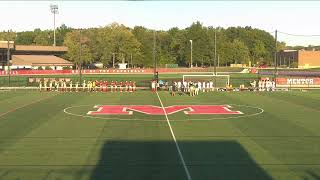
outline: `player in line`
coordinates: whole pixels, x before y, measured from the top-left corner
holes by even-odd
[[[94,80],[96,81],[86,81],[85,79],[81,85],[79,82],[74,83],[71,81],[68,82],[65,80],[58,81],[54,80],[47,82],[49,81],[41,81],[40,79],[38,89],[39,87],[39,91],[51,91],[72,92],[80,92],[78,91],[87,92],[108,92],[109,88],[111,89],[111,92],[135,92],[137,88],[136,87],[136,82],[129,81],[122,82],[121,80],[119,84],[118,81],[112,81],[109,86],[108,80],[104,81],[100,80],[101,81]]]

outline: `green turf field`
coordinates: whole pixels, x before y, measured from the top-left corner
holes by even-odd
[[[166,92],[159,92],[159,96],[164,106],[177,105],[231,105],[233,110],[240,110],[245,114],[239,115],[186,115],[181,112],[166,116],[162,115],[148,115],[136,112],[131,115],[108,115],[92,116],[85,113],[96,110],[93,105],[147,105],[162,106],[157,95],[146,90],[133,93],[67,93],[24,91],[0,92],[0,179],[62,180],[66,179],[79,180],[113,179],[148,180],[187,180],[189,175],[189,179],[196,180],[228,179],[261,180],[281,179],[288,180],[298,179],[305,180],[320,180],[320,95],[319,91],[302,92],[298,91],[269,93],[265,92],[220,92],[202,93],[198,96],[192,97],[184,95],[172,97]],[[171,133],[169,125],[173,128]],[[177,145],[172,136],[176,138]]]

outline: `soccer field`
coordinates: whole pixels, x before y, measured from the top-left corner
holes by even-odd
[[[153,93],[148,91],[140,91],[133,93],[70,93],[23,91],[0,92],[0,179],[63,180],[67,179],[78,180],[117,179],[143,180],[184,180],[241,179],[245,180],[276,179],[308,179],[320,180],[320,110],[319,106],[320,96],[319,91],[302,92],[298,91],[284,92],[220,92],[202,93],[198,96],[192,97],[185,95],[171,97],[168,92]],[[222,114],[218,112],[210,114],[197,114],[196,104],[211,107],[210,105],[223,105]],[[175,112],[165,106],[178,107],[183,106],[194,106],[193,110],[188,108]],[[114,106],[116,108],[108,111],[100,110],[96,105],[108,107]],[[111,115],[94,115],[94,111],[115,113]],[[128,106],[126,110],[119,112],[115,106]],[[139,112],[134,105],[143,105]],[[118,115],[129,111],[133,113]],[[233,114],[224,112],[240,112]],[[152,114],[146,114],[147,109]],[[159,115],[152,115],[153,111]]]

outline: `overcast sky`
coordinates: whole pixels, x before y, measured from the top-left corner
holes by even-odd
[[[32,1],[19,2],[1,1],[0,6],[1,7],[0,14],[1,19],[0,24],[0,31],[10,29],[17,31],[32,30],[36,28],[49,29],[53,29],[53,15],[51,14],[49,6],[53,3],[59,5],[59,13],[56,20],[57,26],[64,24],[71,27],[78,28],[97,27],[104,26],[113,22],[118,22],[130,27],[137,25],[141,25],[149,28],[167,30],[172,27],[186,28],[193,22],[198,21],[202,22],[205,26],[220,26],[226,28],[232,26],[250,26],[268,31],[273,32],[277,29],[280,31],[295,34],[320,34],[320,2],[314,1],[285,1],[281,2],[273,1],[248,1],[240,2],[220,1],[216,2],[212,1],[129,1],[98,1],[94,2],[82,1]],[[316,37],[298,37],[279,34],[279,40],[284,41],[289,45],[307,45],[309,44],[320,45],[320,36]]]

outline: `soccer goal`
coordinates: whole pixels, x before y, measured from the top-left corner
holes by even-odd
[[[208,74],[206,75],[183,75],[183,82],[185,81],[189,81],[198,82],[198,81],[202,82],[206,81],[210,81],[214,82],[214,86],[217,88],[226,87],[226,85],[229,85],[230,81],[230,75],[220,75]]]

